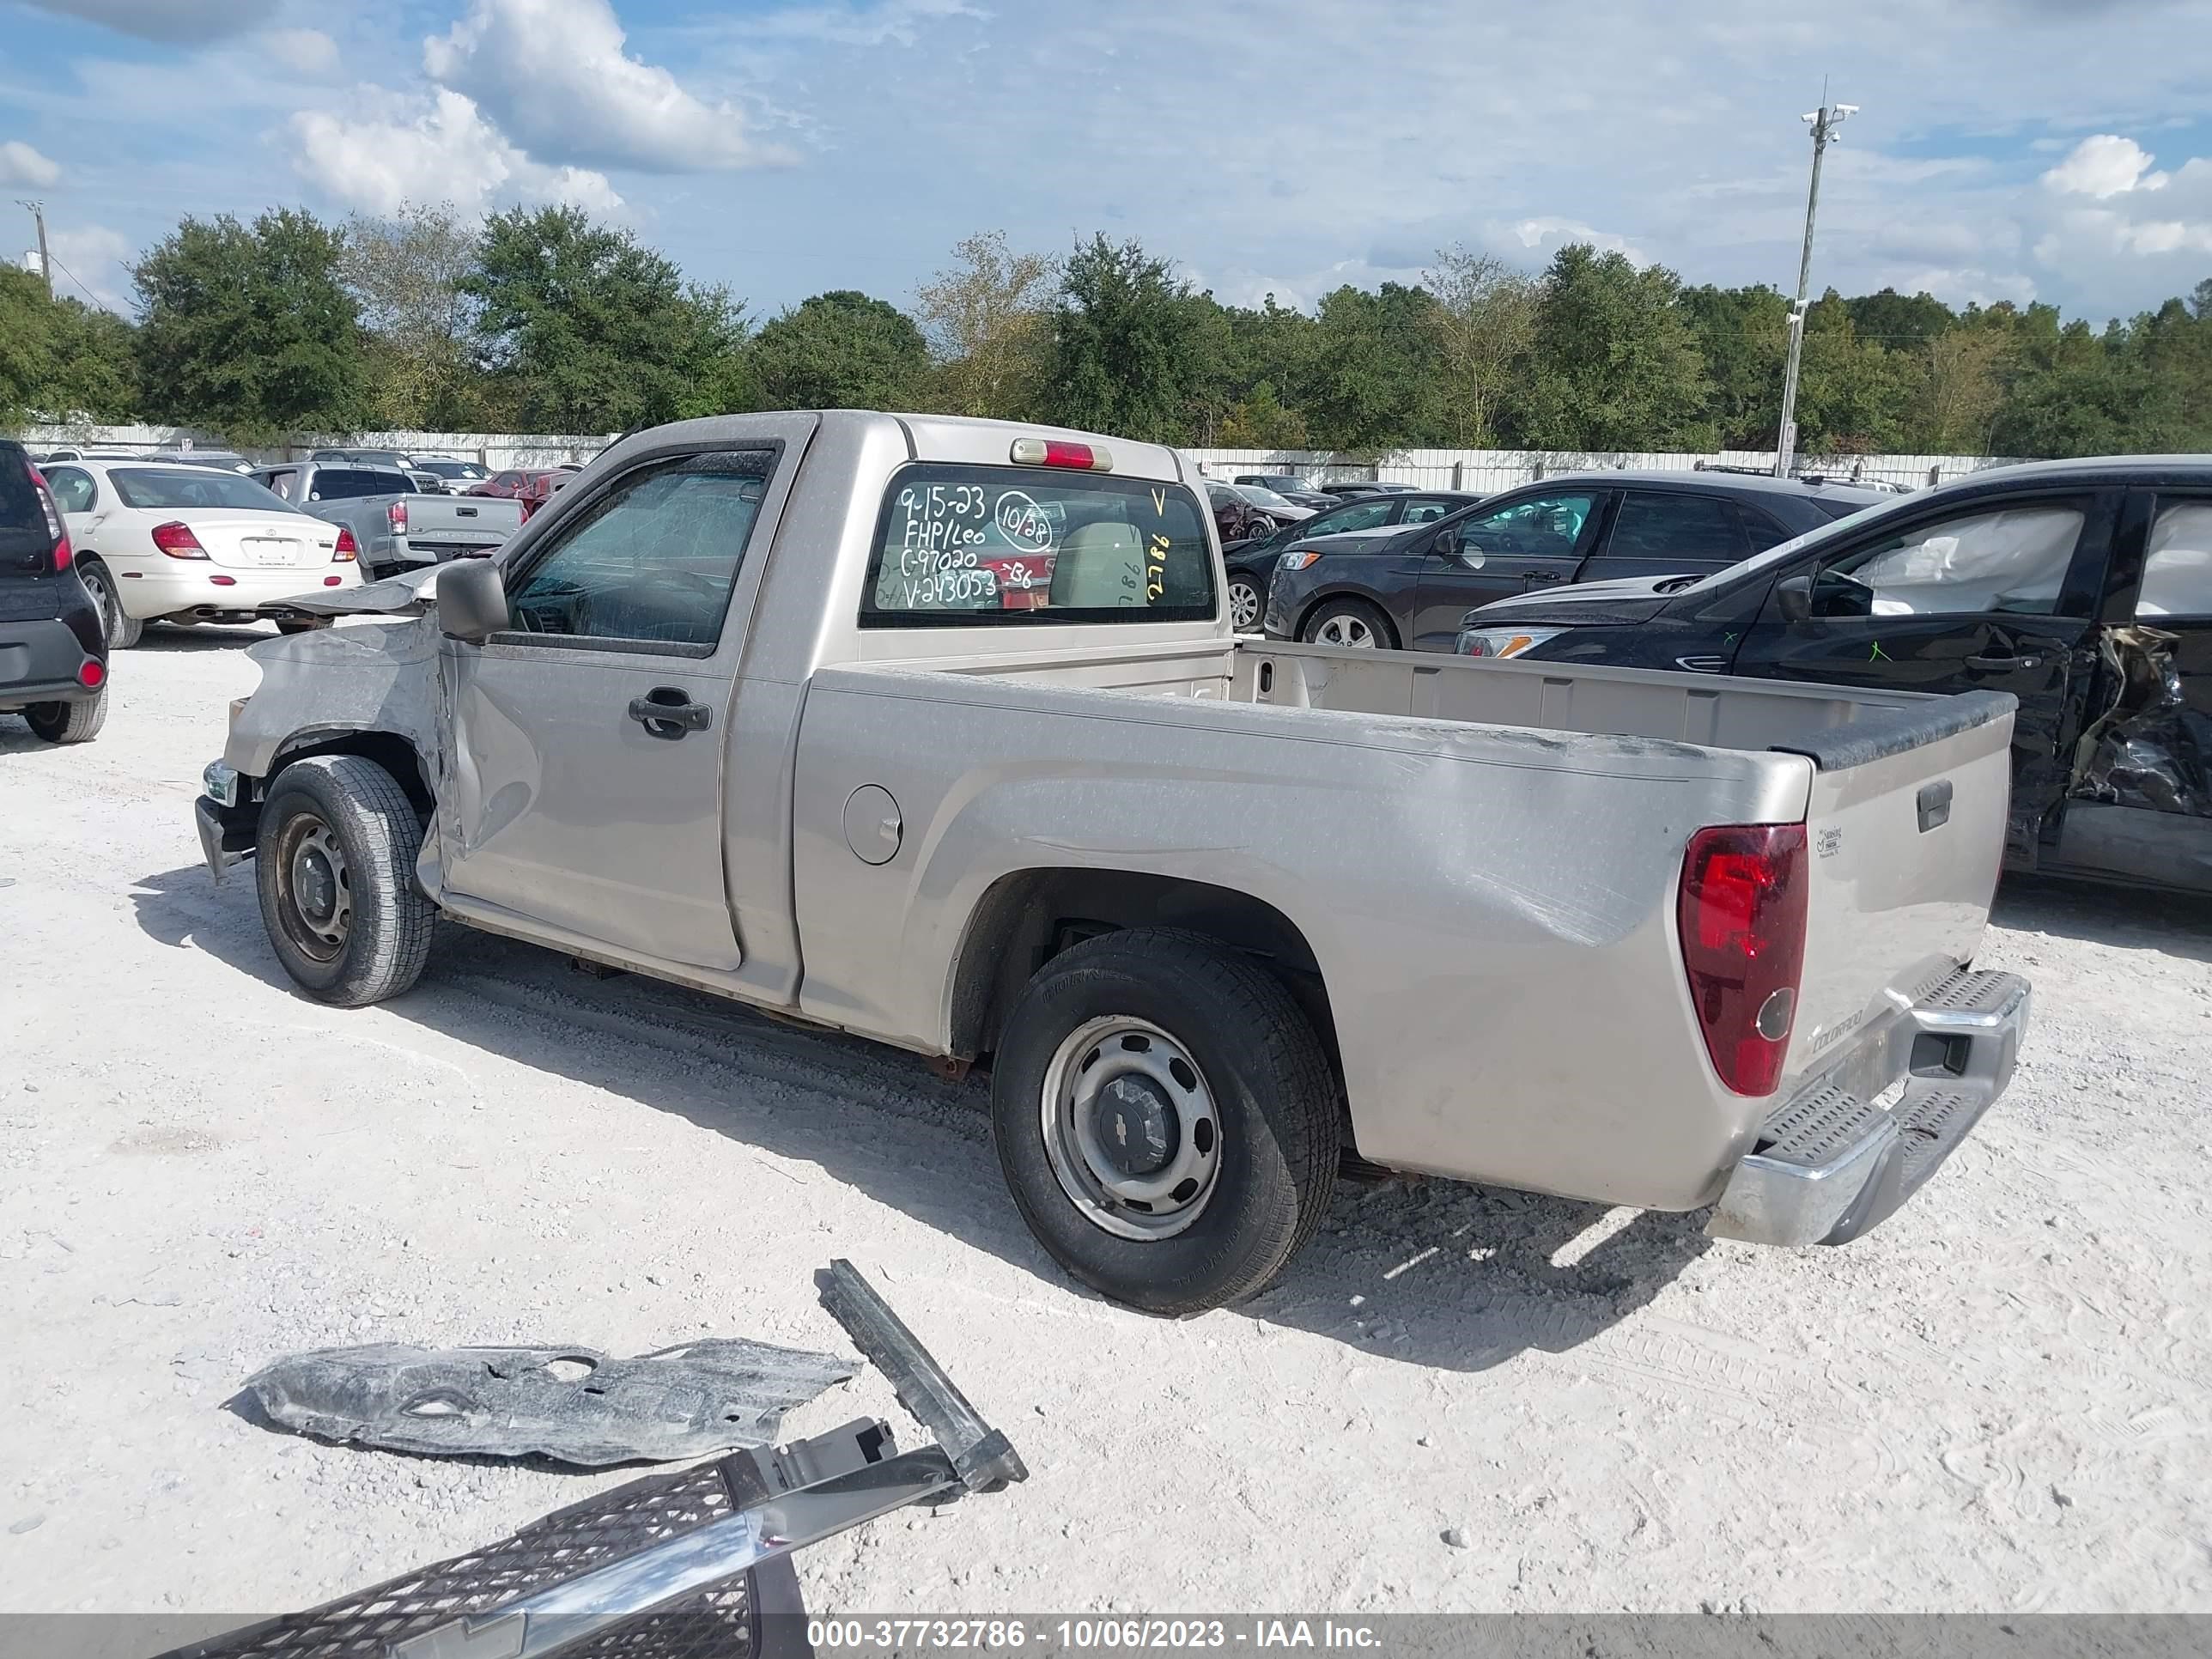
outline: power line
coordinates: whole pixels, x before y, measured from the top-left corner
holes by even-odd
[[[104,310],[107,308],[104,302],[56,257],[47,255],[52,265],[60,270],[86,296],[96,308]],[[50,274],[48,279],[50,299],[52,296],[52,281]]]

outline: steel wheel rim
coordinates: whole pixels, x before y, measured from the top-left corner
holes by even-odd
[[[1048,1162],[1064,1194],[1091,1224],[1118,1237],[1151,1243],[1179,1235],[1200,1218],[1218,1182],[1222,1134],[1218,1109],[1203,1073],[1183,1044],[1164,1029],[1134,1016],[1117,1015],[1088,1020],[1064,1038],[1048,1063],[1040,1095],[1040,1125]],[[1164,1109],[1172,1126],[1167,1152],[1153,1167],[1128,1168],[1116,1161],[1101,1124],[1115,1120],[1116,1098],[1108,1091],[1118,1084]],[[1133,1155],[1125,1140],[1120,1153],[1125,1161]]]
[[[272,861],[277,890],[279,921],[289,941],[307,957],[321,963],[334,961],[349,938],[353,903],[349,866],[336,834],[327,823],[313,813],[302,812],[288,818],[277,835]]]
[[[1256,589],[1248,583],[1239,580],[1232,580],[1228,587],[1232,625],[1240,629],[1250,628],[1257,619],[1260,610],[1260,602]]]
[[[1377,648],[1378,642],[1374,630],[1363,618],[1354,614],[1340,613],[1324,619],[1316,629],[1315,637],[1318,642],[1351,648],[1370,649]]]

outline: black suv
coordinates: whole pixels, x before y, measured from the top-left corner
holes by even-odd
[[[37,736],[53,744],[89,741],[100,731],[106,712],[106,645],[100,611],[75,569],[63,518],[21,444],[0,439],[0,714],[21,713]]]

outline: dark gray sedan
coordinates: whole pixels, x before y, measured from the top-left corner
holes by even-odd
[[[1288,548],[1304,544],[1339,545],[1332,538],[1354,532],[1370,538],[1388,538],[1407,527],[1441,520],[1446,514],[1481,500],[1479,495],[1453,491],[1417,491],[1360,498],[1333,504],[1297,524],[1283,526],[1272,532],[1224,547],[1231,617],[1239,631],[1256,631],[1275,563]]]
[[[1382,536],[1292,541],[1275,562],[1264,608],[1268,636],[1357,647],[1451,651],[1468,609],[1564,582],[1711,573],[1887,497],[1860,488],[1749,476],[1623,471],[1565,474],[1501,493],[1425,525]]]

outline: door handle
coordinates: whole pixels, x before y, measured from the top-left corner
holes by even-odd
[[[641,697],[633,698],[628,705],[628,716],[641,724],[650,736],[668,740],[678,740],[689,731],[707,731],[711,724],[711,709],[706,705],[693,702],[685,691],[675,687],[659,687]]]
[[[2040,655],[2030,653],[2020,655],[1969,655],[1964,659],[1965,665],[1972,669],[1988,671],[2028,671],[2038,667],[2043,659]]]
[[[1536,570],[1528,573],[1527,580],[1531,584],[1555,583],[1564,580],[1564,573],[1555,571]]]

